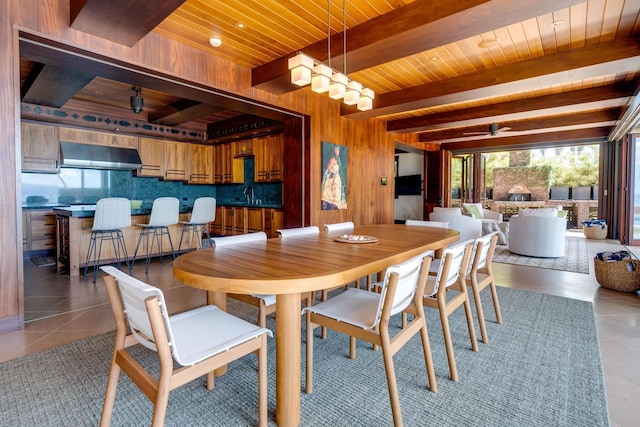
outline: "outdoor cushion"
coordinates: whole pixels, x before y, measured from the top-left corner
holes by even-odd
[[[568,211],[566,210],[558,210],[557,213],[557,217],[562,218],[566,218],[568,213]]]
[[[481,203],[463,203],[463,208],[475,218],[483,219],[483,213],[483,208]]]
[[[523,208],[525,209],[520,209],[518,215],[521,216],[532,216],[553,217],[557,217],[557,212],[558,212],[557,208],[547,208],[531,209]]]
[[[462,212],[460,208],[450,208],[434,207],[433,210],[434,213],[446,214],[451,215],[462,215]]]

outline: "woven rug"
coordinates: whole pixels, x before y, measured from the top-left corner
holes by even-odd
[[[565,248],[565,256],[560,258],[542,258],[532,257],[511,253],[506,246],[497,245],[494,257],[494,262],[501,263],[511,264],[574,272],[589,274],[589,269],[590,261],[587,254],[587,248],[585,239],[576,237],[566,237]]]
[[[504,324],[495,324],[489,293],[483,292],[490,344],[479,343],[479,352],[471,351],[463,310],[458,310],[450,317],[459,381],[450,381],[439,318],[436,309],[426,309],[429,332],[439,390],[435,393],[428,391],[426,373],[419,337],[413,337],[394,357],[404,426],[608,426],[608,415],[593,307],[587,302],[507,288],[498,287]],[[98,425],[114,339],[114,333],[108,333],[0,364],[0,426],[59,426]],[[329,330],[328,339],[315,338],[314,393],[307,396],[301,389],[301,426],[389,426],[393,424],[381,352],[372,350],[370,345],[358,341],[356,360],[349,360],[349,338]],[[238,426],[257,425],[257,360],[252,356],[230,364],[227,375],[217,379],[215,389],[207,392],[203,378],[171,391],[166,421],[167,426]],[[150,425],[152,406],[126,376],[122,375],[119,382],[112,426]],[[275,339],[269,339],[268,393],[270,425],[275,425]],[[136,357],[146,365],[155,366],[155,353],[136,345]],[[256,314],[245,309],[239,313],[255,322]],[[229,300],[229,311],[233,313],[240,304]],[[399,320],[394,316],[392,329],[400,326]],[[269,315],[268,326],[273,329],[275,320]],[[304,374],[304,347],[302,369]]]
[[[31,258],[31,260],[36,266],[41,267],[47,267],[56,265],[56,261],[55,257],[51,256],[47,256],[45,257],[35,257]]]

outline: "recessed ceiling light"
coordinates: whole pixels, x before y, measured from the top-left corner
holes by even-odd
[[[221,46],[222,42],[220,38],[214,37],[213,37],[209,39],[210,46],[217,47]]]
[[[557,27],[562,25],[566,22],[563,20],[555,20],[549,24],[551,25],[549,26],[553,27]]]
[[[499,43],[498,39],[493,38],[491,39],[484,39],[478,43],[478,47],[483,48],[488,48],[493,47],[498,45]]]
[[[236,27],[240,29],[244,29],[246,26],[245,24],[241,22],[237,22],[236,25]]]
[[[429,59],[432,61],[437,61],[438,59],[438,57],[434,57],[436,56],[432,57]]]

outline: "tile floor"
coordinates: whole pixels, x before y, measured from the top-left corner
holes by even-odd
[[[595,312],[604,371],[611,426],[636,426],[640,417],[640,294],[627,294],[601,288],[596,281],[592,266],[589,275],[513,265],[494,263],[497,285],[556,295],[593,302]],[[25,263],[25,329],[0,335],[0,362],[105,332],[115,328],[106,293],[100,279],[93,285],[90,277],[71,278],[57,274],[54,267],[37,267],[29,259]],[[163,289],[171,312],[179,311],[202,304],[205,300],[204,292],[181,285],[173,279],[172,264],[165,259],[164,264],[154,263],[147,278],[144,277],[144,264],[140,263],[134,267],[134,276],[150,282]],[[586,240],[590,257],[601,251],[614,251],[623,249],[616,241],[606,241]],[[629,248],[640,256],[640,247]],[[571,232],[571,236],[582,236],[582,233]]]

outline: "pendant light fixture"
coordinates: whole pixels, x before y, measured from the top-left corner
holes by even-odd
[[[134,90],[134,95],[130,97],[130,107],[133,112],[137,114],[139,114],[143,109],[143,103],[144,103],[143,99],[140,95],[141,91],[141,87],[132,87],[133,92]]]
[[[356,105],[359,110],[364,111],[372,109],[374,96],[374,92],[357,81],[349,79],[347,73],[346,20],[346,0],[343,0],[343,63],[342,72],[331,68],[331,15],[330,10],[331,0],[328,0],[327,15],[328,28],[327,33],[328,55],[327,65],[303,53],[299,52],[288,60],[288,67],[291,73],[291,83],[302,87],[311,84],[311,89],[318,94],[328,92],[329,97],[333,99],[342,99],[346,105]]]

